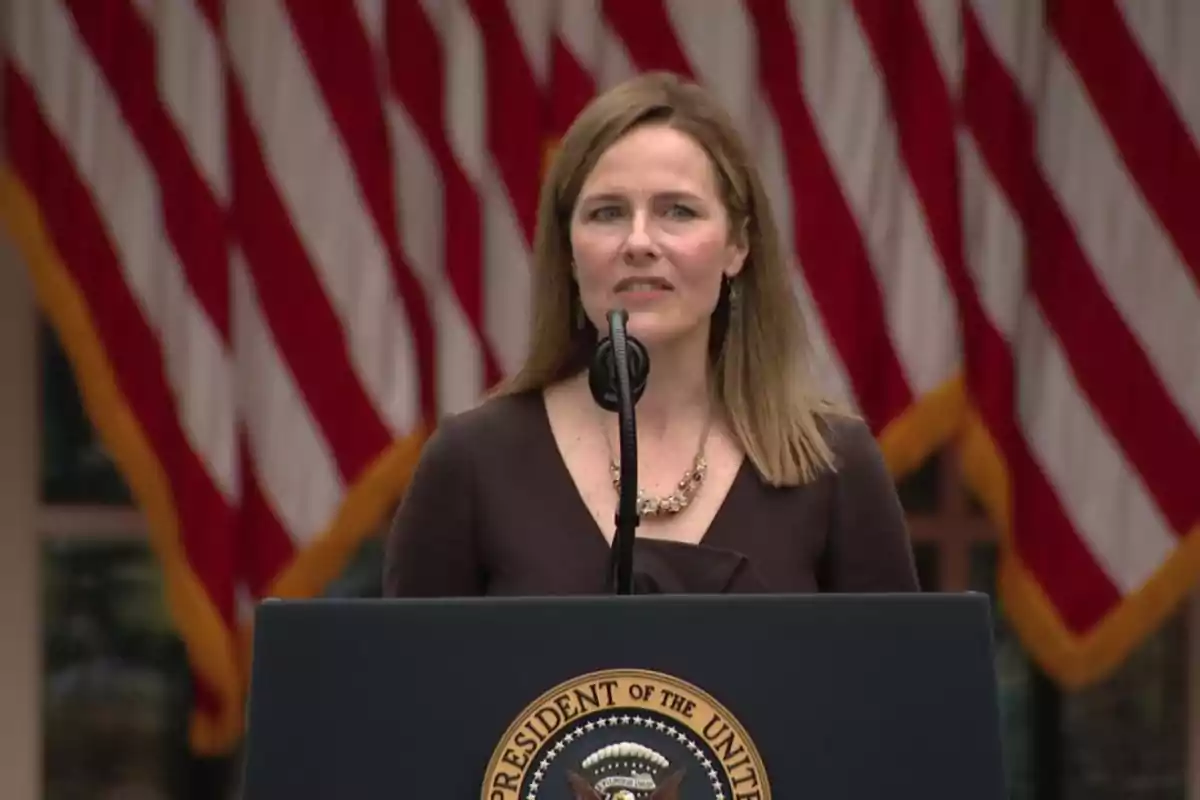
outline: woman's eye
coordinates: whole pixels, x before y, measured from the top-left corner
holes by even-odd
[[[621,213],[621,209],[616,206],[606,206],[593,209],[588,216],[589,220],[602,221],[607,221],[617,219]]]
[[[696,213],[690,208],[686,206],[675,204],[668,211],[668,216],[675,219],[690,219],[695,217]]]

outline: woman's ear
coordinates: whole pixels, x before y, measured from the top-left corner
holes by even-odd
[[[731,242],[731,262],[725,273],[727,277],[731,279],[737,276],[742,270],[749,251],[749,221],[745,220]]]
[[[732,257],[731,262],[725,271],[726,278],[732,279],[739,275],[744,267],[745,261],[748,255],[748,248],[744,246],[735,247]]]

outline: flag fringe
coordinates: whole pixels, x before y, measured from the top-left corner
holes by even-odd
[[[894,479],[901,480],[924,464],[928,458],[948,443],[961,429],[966,407],[966,394],[961,373],[956,375],[917,399],[880,432],[878,439],[885,461]]]
[[[163,570],[167,607],[183,641],[194,674],[219,698],[218,710],[193,709],[188,739],[194,752],[203,755],[223,755],[236,748],[243,731],[243,705],[252,663],[252,623],[248,621],[235,638],[189,563],[180,540],[178,513],[161,460],[119,388],[112,365],[93,324],[91,310],[48,235],[34,197],[8,168],[0,171],[0,218],[27,264],[38,303],[58,335],[75,374],[85,410],[128,485],[138,508],[145,514],[151,547]],[[270,596],[284,598],[317,596],[338,576],[404,491],[427,434],[423,427],[395,441],[348,490],[338,514],[327,529],[299,552],[271,585]]]
[[[226,751],[236,743],[241,731],[242,691],[231,632],[188,562],[180,537],[178,513],[166,473],[148,437],[118,385],[111,360],[101,344],[88,303],[61,258],[46,229],[37,202],[17,176],[7,166],[0,171],[0,219],[27,264],[38,303],[56,331],[76,377],[85,410],[125,479],[147,522],[150,544],[163,570],[167,606],[187,650],[189,661],[198,679],[216,696],[219,706],[214,710],[197,709],[193,712],[189,734],[191,745],[198,753],[213,754]]]
[[[269,597],[285,599],[305,598],[320,595],[330,583],[340,576],[362,543],[378,531],[381,520],[385,519],[405,490],[426,439],[426,431],[420,428],[412,433],[395,441],[368,467],[357,481],[349,487],[338,514],[329,527],[308,545],[297,551],[291,562],[274,581],[268,593]],[[248,681],[253,658],[253,619],[243,621],[238,634],[243,671]]]
[[[1026,650],[1050,677],[1067,690],[1078,690],[1108,678],[1142,642],[1160,628],[1200,581],[1200,521],[1188,532],[1181,532],[1180,545],[1145,584],[1127,596],[1090,631],[1080,636],[1066,625],[1042,589],[1039,579],[1025,567],[1012,547],[1011,485],[1007,466],[992,436],[974,407],[968,409],[961,447],[964,476],[998,530],[1000,541],[1000,564],[998,578],[998,594],[1006,619],[1016,632]]]

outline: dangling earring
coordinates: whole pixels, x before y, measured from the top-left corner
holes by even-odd
[[[727,275],[724,278],[729,307],[729,314],[732,316],[738,308],[740,298],[739,283],[733,278]]]

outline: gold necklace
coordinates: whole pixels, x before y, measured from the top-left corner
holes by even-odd
[[[639,487],[636,500],[637,511],[640,517],[649,519],[676,515],[688,507],[698,493],[706,477],[707,467],[705,448],[711,424],[711,413],[701,435],[692,467],[685,472],[674,490],[664,497],[651,496]],[[605,440],[609,450],[610,458],[609,468],[613,486],[619,497],[621,485],[619,461],[614,457],[611,443],[606,435]]]

